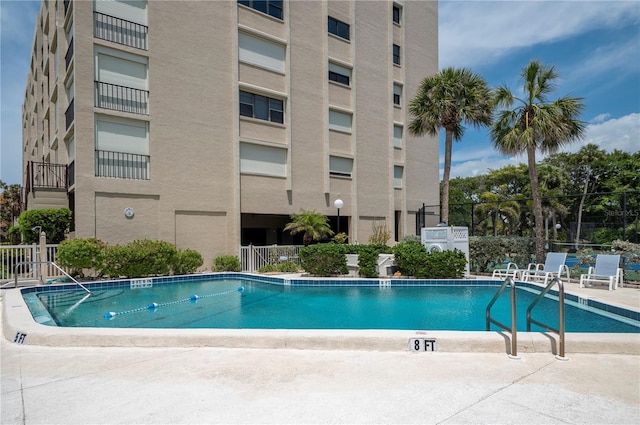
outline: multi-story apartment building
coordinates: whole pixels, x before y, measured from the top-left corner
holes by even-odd
[[[385,223],[394,240],[415,232],[416,211],[422,204],[438,205],[438,138],[413,138],[406,130],[410,117],[406,108],[421,79],[437,71],[437,1],[279,1],[102,1],[43,0],[37,20],[23,111],[23,167],[28,209],[67,206],[75,213],[70,237],[97,237],[109,243],[122,243],[141,238],[161,239],[202,252],[208,264],[215,255],[236,253],[240,244],[285,244],[297,241],[282,229],[301,208],[326,213],[333,227],[349,232],[350,242],[366,243],[375,224]],[[337,198],[344,202],[340,211],[333,206]]]

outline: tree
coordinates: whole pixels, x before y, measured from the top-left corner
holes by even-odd
[[[516,97],[507,86],[500,86],[495,92],[496,106],[506,108],[498,113],[497,119],[491,129],[491,136],[494,146],[503,154],[518,154],[526,152],[532,193],[536,240],[536,262],[540,263],[544,262],[544,240],[543,215],[538,176],[536,170],[536,151],[539,150],[544,153],[553,153],[566,144],[576,141],[583,137],[585,126],[578,118],[584,106],[582,99],[566,96],[550,102],[547,97],[555,88],[555,81],[558,77],[554,67],[548,67],[533,59],[523,70],[522,74],[524,99]],[[516,102],[520,104],[514,108]]]
[[[594,144],[588,144],[582,147],[577,153],[578,159],[579,169],[584,179],[583,191],[578,210],[577,225],[575,239],[575,246],[577,250],[580,241],[582,214],[591,178],[596,168],[594,163],[600,162],[604,159],[606,155],[605,151],[598,149],[598,146]],[[598,178],[597,173],[594,178]]]
[[[485,192],[480,195],[480,204],[475,208],[475,212],[478,218],[478,223],[490,218],[493,232],[493,236],[497,236],[499,227],[501,227],[503,235],[513,234],[513,230],[518,226],[520,213],[520,204],[516,201],[509,200],[501,194],[492,192]]]
[[[284,230],[292,232],[290,234],[304,233],[303,240],[304,247],[310,245],[313,240],[319,240],[334,234],[329,224],[328,219],[325,215],[320,213],[315,210],[307,210],[301,209],[299,213],[295,213],[290,216],[292,221],[285,226]]]
[[[442,185],[441,210],[441,222],[449,222],[449,181],[450,175],[452,142],[460,140],[464,132],[463,123],[477,127],[487,126],[491,124],[493,108],[490,90],[484,78],[465,68],[447,68],[442,70],[437,74],[423,79],[416,95],[409,103],[409,111],[412,116],[408,129],[411,134],[418,136],[426,134],[437,137],[440,127],[445,128],[445,155]]]
[[[3,236],[7,234],[8,229],[16,224],[16,220],[19,216],[21,212],[21,203],[20,198],[21,187],[17,184],[8,185],[0,180],[0,189],[2,189],[2,193],[0,196],[0,232]]]

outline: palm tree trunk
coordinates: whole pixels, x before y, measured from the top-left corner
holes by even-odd
[[[450,130],[446,130],[445,137],[445,154],[443,174],[442,187],[441,213],[441,217],[440,221],[448,224],[449,206],[449,184],[451,165],[451,156],[453,136],[453,132]]]
[[[536,170],[535,153],[536,147],[533,145],[527,147],[527,152],[529,175],[531,184],[533,203],[534,220],[535,224],[535,251],[536,263],[540,264],[544,262],[545,258],[544,245],[544,228],[542,206],[539,190],[539,183]]]
[[[591,169],[589,168],[586,176],[584,188],[582,197],[579,206],[576,235],[575,240],[575,249],[578,249],[578,245],[580,240],[581,224],[582,213],[586,196],[588,192],[588,188],[589,180],[591,172]]]

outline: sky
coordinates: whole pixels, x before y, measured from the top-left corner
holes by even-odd
[[[568,96],[583,98],[585,108],[580,119],[587,124],[584,139],[563,149],[573,153],[588,143],[595,143],[608,152],[616,149],[628,152],[640,151],[640,2],[636,0],[618,1],[599,0],[585,1],[499,1],[479,0],[473,1],[439,0],[439,67],[465,67],[484,77],[492,88],[504,84],[515,93],[521,93],[520,71],[533,59],[555,68],[560,77],[550,99]],[[0,0],[0,139],[0,180],[10,184],[21,182],[21,111],[33,39],[35,20],[41,2],[26,0]],[[453,147],[451,177],[466,177],[476,175],[511,164],[526,163],[526,158],[502,156],[492,147],[488,130],[477,130],[470,128]],[[441,130],[441,170],[444,149],[443,134]]]

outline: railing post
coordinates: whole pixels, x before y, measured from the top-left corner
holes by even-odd
[[[41,261],[40,268],[40,279],[41,283],[45,284],[44,277],[47,273],[47,264],[44,262],[48,261],[47,255],[46,242],[46,233],[43,231],[41,231],[39,237],[39,247],[40,257],[39,261]]]

